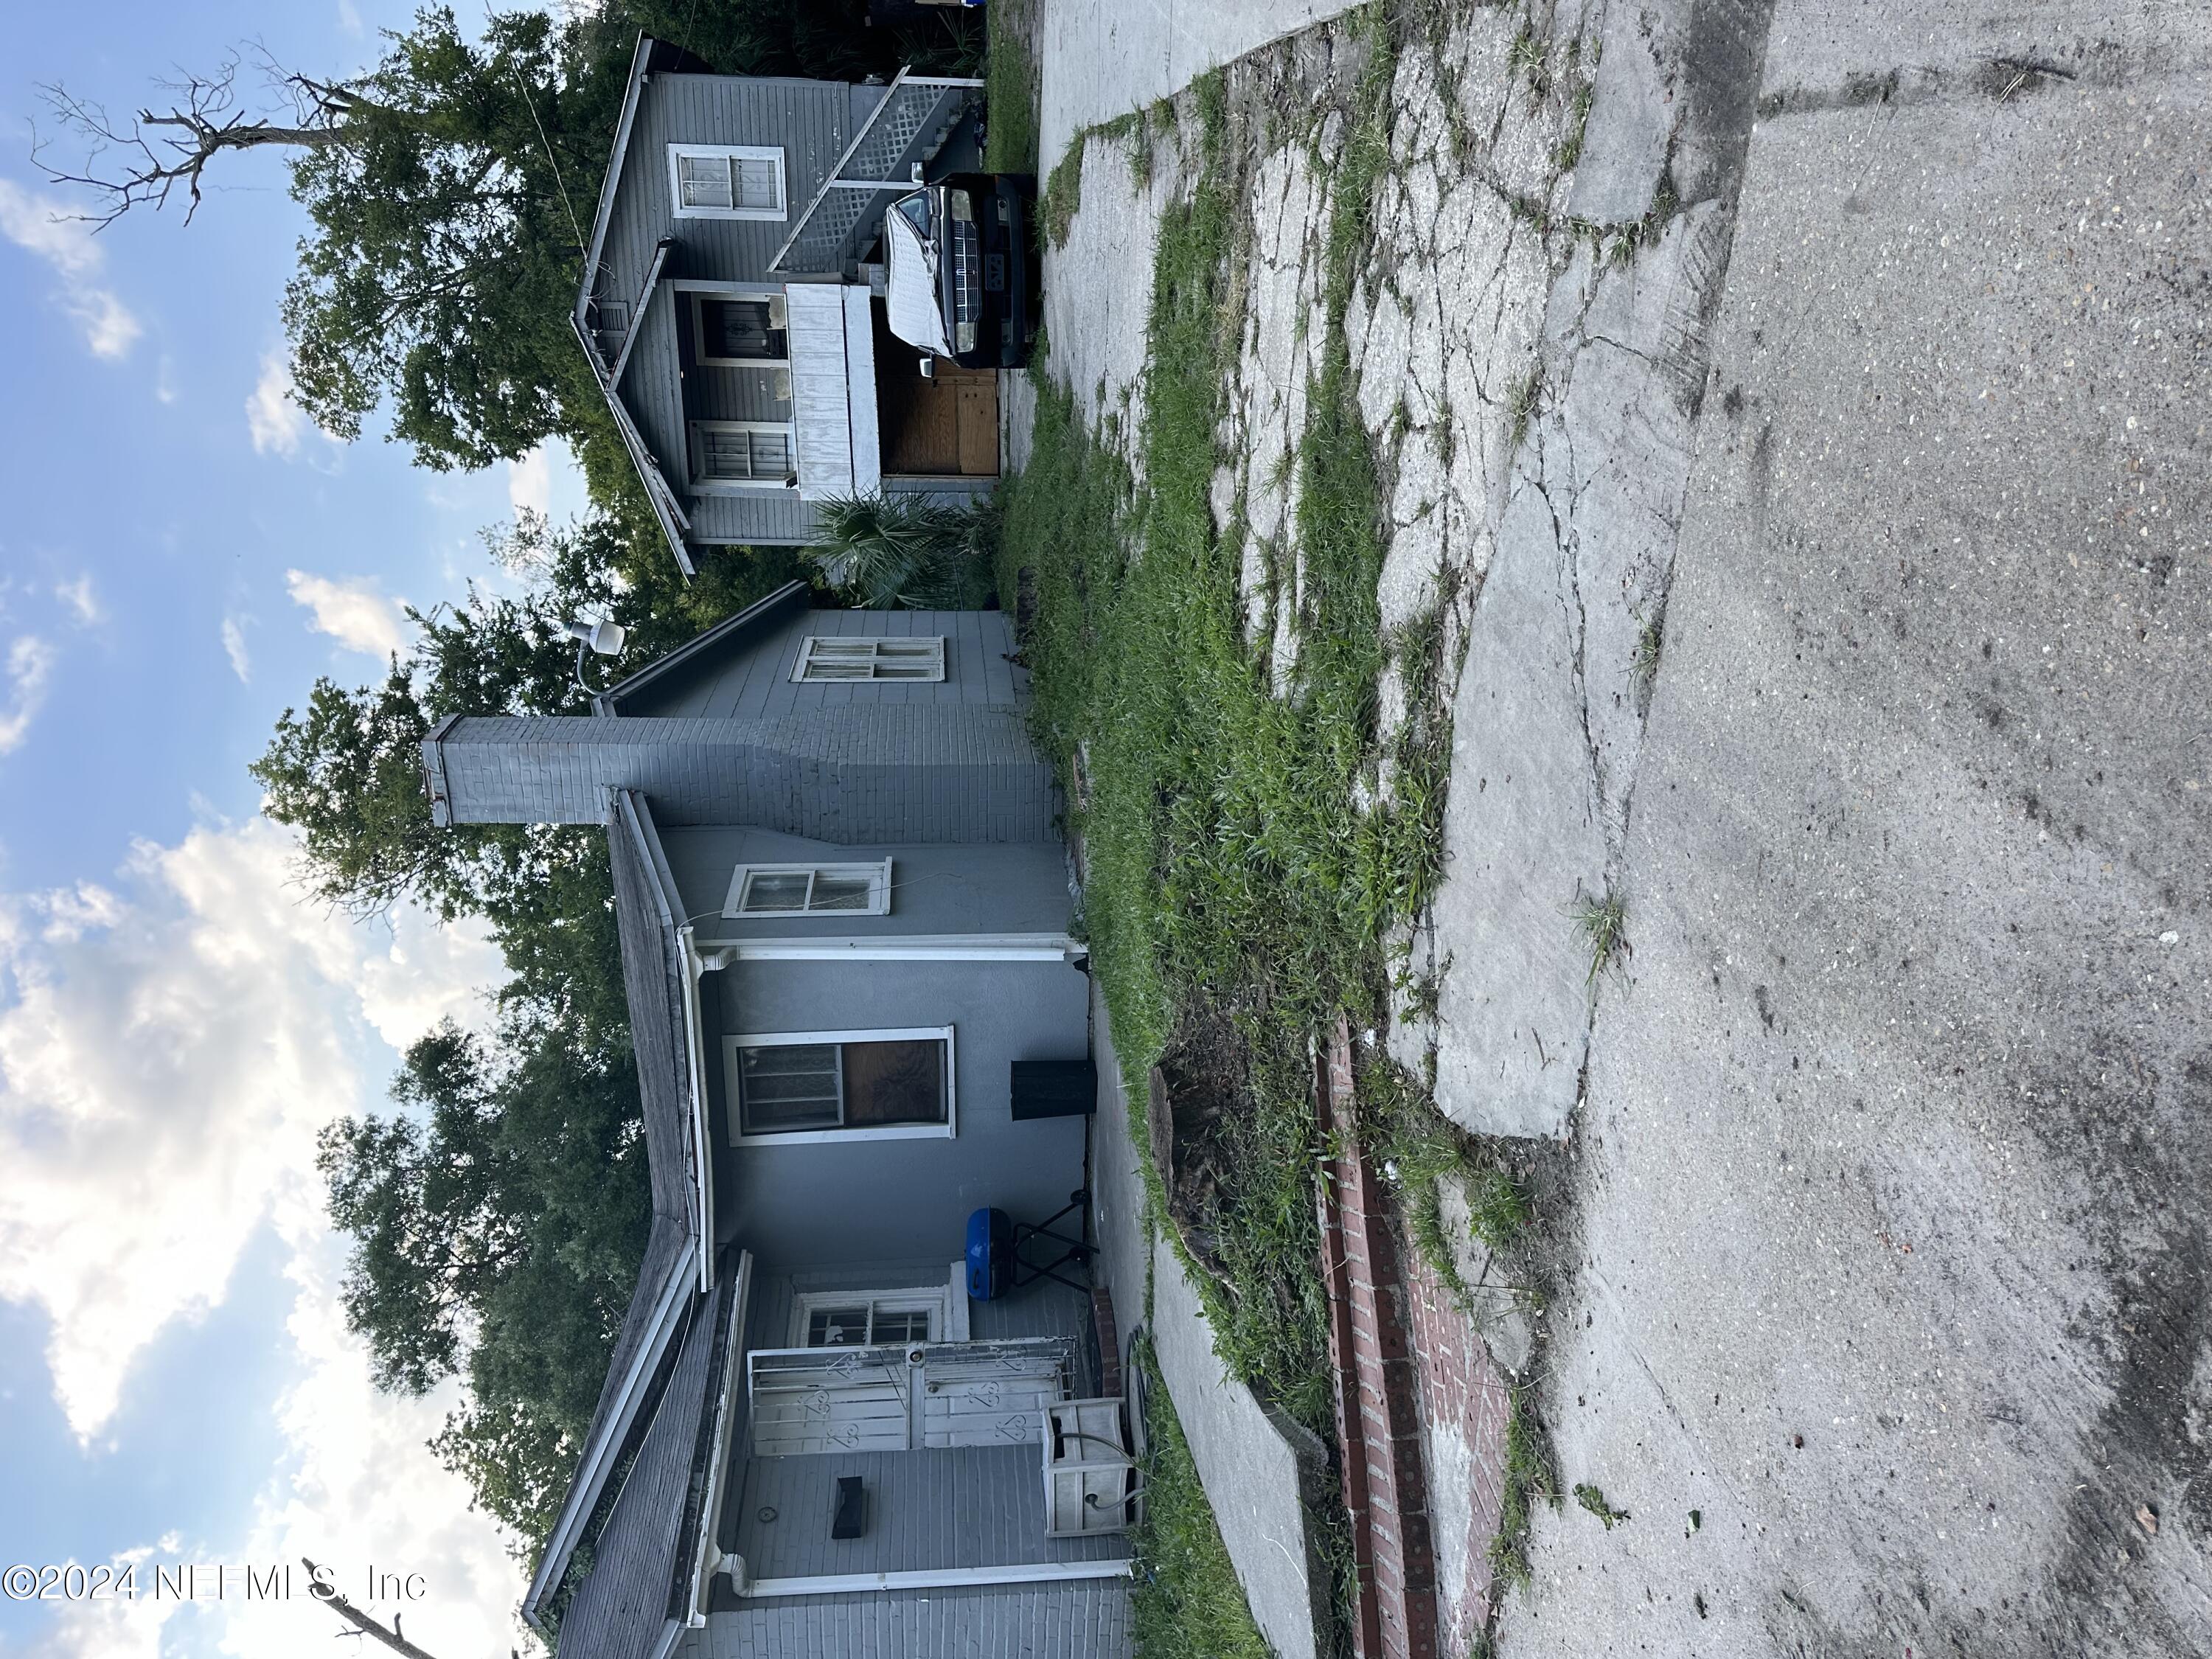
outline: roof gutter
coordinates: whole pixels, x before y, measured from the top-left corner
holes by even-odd
[[[580,317],[572,316],[572,328],[600,385],[624,447],[638,472],[654,515],[687,581],[696,574],[684,534],[690,525],[659,468],[623,403],[587,327]]]
[[[661,924],[674,937],[680,970],[688,1092],[690,1096],[689,1158],[691,1168],[697,1288],[703,1292],[712,1287],[714,1240],[712,1152],[708,1123],[700,982],[709,966],[697,950],[691,927],[684,915],[684,902],[647,812],[640,810],[636,793],[626,790],[617,792],[616,808],[653,873],[656,903]]]

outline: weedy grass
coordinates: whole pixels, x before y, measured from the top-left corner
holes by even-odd
[[[1033,50],[1037,0],[994,0],[987,25],[988,44],[984,72],[986,107],[984,166],[990,172],[1035,174],[1039,164],[1039,70]]]
[[[1144,1514],[1132,1537],[1136,1575],[1131,1598],[1131,1620],[1137,1652],[1193,1659],[1270,1659],[1270,1650],[1255,1621],[1226,1551],[1182,1431],[1147,1340],[1133,1343],[1133,1363],[1144,1376],[1146,1445]]]
[[[1528,1548],[1534,1505],[1540,1502],[1558,1510],[1563,1503],[1552,1468],[1548,1445],[1522,1393],[1516,1391],[1511,1401],[1506,1433],[1500,1516],[1497,1531],[1487,1547],[1487,1558],[1496,1577],[1510,1585],[1526,1585],[1530,1575]]]
[[[1632,1519],[1629,1512],[1612,1506],[1600,1488],[1590,1483],[1577,1483],[1573,1489],[1573,1495],[1579,1506],[1599,1519],[1608,1532],[1617,1524]]]
[[[1632,678],[1640,686],[1648,688],[1656,678],[1663,647],[1663,617],[1655,612],[1641,620],[1635,651],[1631,664]]]
[[[1033,671],[1035,729],[1088,793],[1070,787],[1071,815],[1084,842],[1092,965],[1112,1019],[1133,1109],[1141,1110],[1150,1067],[1193,1034],[1230,1032],[1241,1049],[1247,1097],[1219,1114],[1214,1156],[1224,1179],[1213,1235],[1220,1273],[1195,1273],[1224,1361],[1309,1425],[1327,1433],[1332,1416],[1311,1179],[1319,1149],[1308,1040],[1340,1008],[1370,1024],[1383,1008],[1382,935],[1432,889],[1447,746],[1431,732],[1390,739],[1395,787],[1382,798],[1376,688],[1386,659],[1376,593],[1382,558],[1374,461],[1353,401],[1341,321],[1387,151],[1390,47],[1379,10],[1368,13],[1371,61],[1337,173],[1327,271],[1327,347],[1297,462],[1303,486],[1297,525],[1306,564],[1295,687],[1274,696],[1264,657],[1242,637],[1242,516],[1216,527],[1211,495],[1224,388],[1232,378],[1241,313],[1231,275],[1240,228],[1226,83],[1218,73],[1196,83],[1181,117],[1196,119],[1196,183],[1164,217],[1155,264],[1144,426],[1137,439],[1144,486],[1086,431],[1068,396],[1041,375],[1031,465],[1007,486],[1000,591],[1015,568],[1033,569],[1036,617],[1024,647]],[[1055,173],[1052,202],[1073,201]]]
[[[1582,895],[1568,909],[1569,917],[1584,936],[1591,957],[1587,981],[1593,985],[1607,968],[1630,948],[1626,929],[1626,898],[1617,889],[1609,887],[1600,896]]]

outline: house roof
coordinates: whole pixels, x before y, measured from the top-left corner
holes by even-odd
[[[654,1379],[695,1297],[711,1275],[704,1266],[713,1232],[700,1131],[701,1085],[693,1061],[696,1018],[686,1004],[692,993],[679,903],[645,802],[630,791],[618,793],[608,830],[624,983],[639,1079],[653,1218],[638,1284],[617,1338],[606,1378],[579,1458],[578,1469],[522,1605],[525,1616],[537,1624],[567,1574],[569,1561],[626,1451],[651,1415]]]
[[[634,712],[629,706],[652,694],[667,690],[690,674],[716,665],[811,603],[811,591],[805,582],[794,580],[782,586],[750,606],[708,629],[609,688],[593,701],[595,714],[620,715]]]
[[[708,1489],[719,1449],[720,1407],[730,1370],[740,1275],[724,1270],[714,1291],[689,1298],[679,1341],[660,1369],[656,1393],[617,1495],[595,1541],[592,1570],[579,1585],[559,1623],[556,1646],[562,1659],[657,1659],[686,1621]]]

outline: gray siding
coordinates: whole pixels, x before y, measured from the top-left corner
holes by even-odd
[[[1127,1540],[1119,1534],[1056,1540],[1046,1536],[1040,1449],[1032,1443],[988,1447],[751,1459],[737,1504],[736,1549],[755,1578],[947,1569],[1121,1559],[1128,1553]],[[836,1480],[851,1475],[862,1479],[868,1500],[865,1533],[860,1539],[836,1540],[829,1535]],[[759,1520],[763,1509],[775,1510],[774,1522]]]
[[[939,845],[853,847],[746,829],[696,828],[669,830],[663,840],[700,947],[750,937],[886,937],[981,933],[1056,933],[1066,930],[1073,909],[1065,854],[1056,843],[1034,842],[986,847]],[[887,858],[891,863],[890,913],[881,916],[823,915],[740,921],[720,916],[738,864],[876,861]]]
[[[1089,1054],[1087,978],[1076,969],[1056,963],[737,963],[707,981],[720,1034],[954,1026],[956,1135],[890,1140],[855,1138],[828,1143],[727,1145],[725,1047],[719,1039],[708,1060],[715,1120],[718,1213],[730,1217],[736,1238],[764,1264],[793,1269],[920,1257],[949,1263],[963,1252],[967,1218],[976,1207],[1004,1207],[1020,1220],[1042,1222],[1084,1183],[1085,1118],[1015,1122],[1011,1115],[1011,1063],[1017,1060],[1080,1060]],[[1073,1292],[1048,1284],[1023,1294],[1075,1299]]]
[[[759,720],[849,706],[908,703],[1027,709],[1031,691],[1029,671],[1012,659],[1018,653],[1012,617],[1005,611],[939,611],[823,609],[793,611],[750,635],[745,645],[682,678],[672,677],[622,702],[623,714]],[[945,638],[946,677],[943,683],[797,684],[792,678],[803,641],[807,636]]]
[[[908,843],[1043,842],[1057,839],[1060,807],[1054,774],[1033,746],[1018,709],[946,700],[928,703],[837,698],[843,687],[802,687],[833,694],[817,706],[773,719],[732,720],[493,716],[459,719],[425,744],[439,823],[605,823],[610,789],[641,791],[660,824],[744,823],[848,846]]]
[[[688,1632],[676,1650],[678,1659],[1125,1659],[1132,1652],[1127,1581],[1116,1579],[988,1589],[934,1590],[921,1595],[794,1598],[710,1615],[704,1629]]]

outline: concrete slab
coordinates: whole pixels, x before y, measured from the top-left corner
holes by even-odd
[[[1115,4],[1094,0],[1044,0],[1039,33],[1042,74],[1040,125],[1041,172],[1048,173],[1077,131],[1141,109],[1185,88],[1210,70],[1352,9],[1358,0],[1121,0]]]

